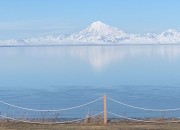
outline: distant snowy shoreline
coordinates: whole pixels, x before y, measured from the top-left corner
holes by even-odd
[[[0,45],[0,47],[61,47],[65,46],[63,47],[68,46],[66,47],[71,46],[75,46],[73,47],[78,46],[93,46],[91,47],[96,46],[98,47],[102,46],[106,47],[110,46],[108,47],[119,46],[180,46],[180,43],[178,44],[179,43],[175,44],[140,44],[136,43],[138,44],[68,44],[54,45]]]
[[[105,24],[99,21],[93,23],[88,27],[80,32],[69,35],[59,35],[58,37],[52,36],[38,37],[23,39],[0,40],[0,46],[57,46],[72,45],[70,46],[77,45],[88,45],[86,46],[95,45],[93,46],[98,45],[98,46],[105,45],[144,45],[156,44],[160,45],[171,44],[169,45],[176,44],[174,45],[180,44],[180,32],[170,29],[159,34],[154,34],[150,33],[144,34],[136,34],[126,33],[123,31]]]

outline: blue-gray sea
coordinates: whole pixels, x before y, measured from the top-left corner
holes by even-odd
[[[130,105],[146,108],[159,109],[180,108],[180,45],[120,45],[118,46],[50,46],[28,47],[0,47],[0,100],[7,103],[22,107],[34,109],[59,109],[77,106],[83,104],[101,97],[105,94],[109,97]],[[88,114],[95,114],[103,111],[103,99],[81,108],[74,109],[57,113],[52,113],[34,112],[23,110],[1,103],[0,104],[0,114],[12,117],[21,117],[23,116],[36,118],[45,116],[50,117],[56,116],[64,118],[77,118],[84,117]],[[141,118],[156,117],[180,117],[180,111],[164,112],[154,112],[134,109],[111,101],[107,99],[107,107],[108,111],[121,115],[129,117]]]

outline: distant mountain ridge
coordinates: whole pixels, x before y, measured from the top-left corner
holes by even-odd
[[[90,26],[83,30],[79,32],[73,34],[67,35],[60,35],[57,37],[54,36],[38,37],[26,39],[18,39],[4,40],[0,40],[0,46],[19,46],[28,45],[26,46],[35,45],[71,45],[71,44],[75,45],[84,44],[82,45],[95,44],[99,44],[97,45],[106,44],[180,44],[180,33],[179,31],[170,29],[163,32],[159,34],[154,34],[150,33],[144,34],[143,35],[139,34],[127,33],[122,30],[118,29],[119,28],[112,27],[100,21],[95,21],[97,22],[93,22]]]

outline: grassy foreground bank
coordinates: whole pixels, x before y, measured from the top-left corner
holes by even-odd
[[[32,124],[16,122],[1,122],[0,125],[0,130],[180,130],[180,123],[142,123],[128,122],[110,123],[105,126],[101,124],[65,124],[47,125]]]

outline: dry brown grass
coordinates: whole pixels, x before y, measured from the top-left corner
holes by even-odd
[[[46,125],[32,124],[17,122],[1,122],[0,125],[0,130],[180,130],[180,123],[167,123],[163,122],[155,123],[142,123],[130,122],[126,122],[108,123],[107,125],[103,125],[98,123],[89,123],[83,124],[85,123],[79,124],[68,124]]]

